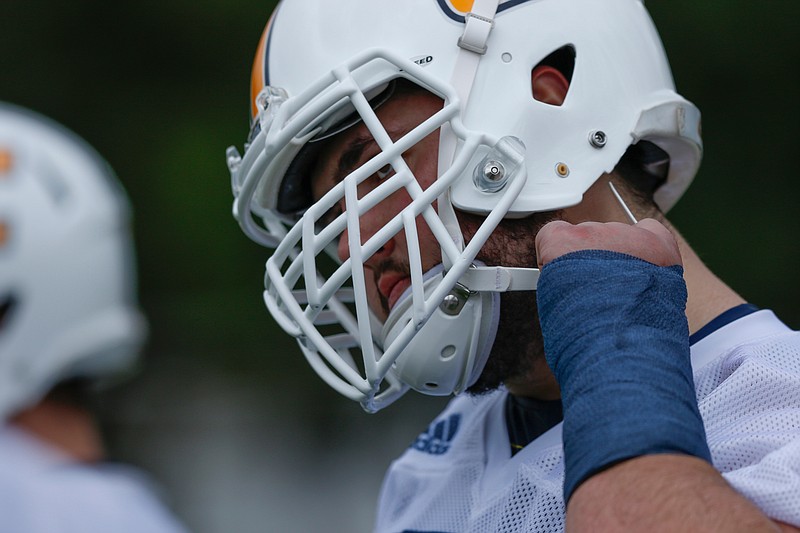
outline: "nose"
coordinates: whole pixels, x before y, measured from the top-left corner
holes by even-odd
[[[391,238],[385,243],[373,254],[364,260],[364,264],[369,268],[392,255],[392,253],[396,247],[396,236]],[[337,252],[339,259],[343,262],[350,258],[350,254],[349,235],[346,229],[339,238]],[[370,238],[362,233],[362,246]]]
[[[379,206],[362,215],[359,219],[361,238],[360,246],[362,246],[381,228],[392,218],[385,216],[387,211]],[[397,245],[397,234],[381,245],[379,249],[369,257],[364,259],[364,264],[369,268],[390,257],[394,251]],[[346,228],[339,237],[337,252],[339,259],[343,262],[350,258],[350,244],[349,233]]]

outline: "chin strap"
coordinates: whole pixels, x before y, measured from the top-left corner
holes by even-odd
[[[466,271],[464,275],[460,278],[459,283],[472,291],[480,292],[535,291],[539,280],[540,272],[539,268],[522,268],[495,266],[496,267],[476,266]],[[613,194],[632,224],[637,224],[637,220],[611,181],[608,184]]]
[[[494,25],[494,18],[499,4],[499,0],[474,0],[471,12],[466,14],[463,34],[458,40],[459,51],[451,78],[451,83],[464,103],[468,101],[470,93],[481,57],[487,52],[487,42],[491,31]]]
[[[487,49],[488,38],[494,24],[493,20],[500,0],[474,0],[471,12],[465,16],[464,30],[457,43],[459,47],[450,82],[458,95],[462,112],[466,107],[480,61]],[[451,167],[458,141],[448,122],[442,127],[440,133],[438,168],[438,176],[441,176]],[[438,200],[439,215],[460,252],[464,249],[463,239],[454,210],[450,201],[449,192],[445,192]],[[450,259],[443,253],[443,259],[446,268],[452,267]]]
[[[479,266],[468,269],[458,282],[471,291],[482,292],[536,291],[540,273],[539,268],[522,268],[495,266],[491,267]]]
[[[479,317],[480,333],[474,341],[483,341],[480,346],[471,346],[469,360],[464,362],[464,371],[469,374],[462,375],[454,389],[456,393],[473,384],[479,377],[489,356],[497,332],[500,310],[499,293],[509,291],[536,290],[539,277],[539,269],[531,268],[490,267],[480,265],[469,268],[459,280],[459,284],[473,292],[482,293],[480,301],[489,298],[492,304],[479,306],[480,312],[489,313],[488,320]],[[466,108],[481,58],[486,53],[488,39],[493,26],[499,0],[474,0],[471,12],[466,15],[463,34],[458,40],[459,49],[450,81],[458,96],[462,113]],[[438,198],[438,213],[459,251],[464,251],[463,237],[448,191]],[[439,145],[438,176],[442,176],[452,166],[458,140],[448,122],[441,127]],[[446,270],[452,268],[452,262],[442,249],[443,266]]]

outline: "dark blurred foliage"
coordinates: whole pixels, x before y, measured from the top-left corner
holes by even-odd
[[[787,0],[770,0],[765,2],[727,1],[651,0],[646,3],[660,29],[671,62],[676,83],[681,93],[698,105],[703,113],[704,163],[694,183],[670,216],[712,268],[747,299],[760,306],[773,308],[793,328],[800,328],[800,221],[797,208],[800,185],[796,136],[800,118],[797,95],[800,91],[800,37],[797,22],[800,18],[800,4]]]
[[[99,1],[5,0],[0,25],[0,99],[27,106],[62,122],[88,140],[112,165],[129,193],[135,210],[135,230],[138,247],[141,299],[152,323],[151,347],[157,351],[178,352],[206,363],[273,379],[278,372],[263,352],[290,344],[276,334],[259,298],[265,254],[242,235],[230,214],[231,194],[223,156],[226,145],[242,143],[248,127],[248,81],[253,52],[273,2],[253,1]],[[295,357],[288,357],[277,369],[306,366]]]

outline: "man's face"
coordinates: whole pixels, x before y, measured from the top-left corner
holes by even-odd
[[[471,390],[482,391],[496,388],[501,382],[525,377],[538,367],[533,361],[542,360],[541,337],[535,307],[535,292],[502,294],[500,324],[495,345],[481,379]],[[400,231],[365,262],[365,280],[370,308],[383,321],[410,283],[409,251],[405,232]],[[318,160],[312,180],[313,197],[316,201],[351,172],[379,153],[380,148],[362,121],[328,141]],[[536,267],[534,237],[540,227],[553,218],[552,213],[520,220],[505,221],[498,227],[484,246],[477,258],[486,264],[529,267]],[[441,99],[423,90],[397,94],[377,109],[377,116],[394,142],[441,109]],[[438,132],[434,132],[402,155],[423,190],[430,186],[437,177]],[[401,189],[379,203],[360,217],[361,243],[365,242],[412,201],[405,189]],[[417,217],[417,228],[423,273],[442,263],[440,246],[422,217]],[[361,198],[394,172],[385,167],[359,185],[358,194]],[[457,213],[467,243],[483,220],[481,216]],[[349,256],[346,230],[339,239],[338,254],[344,262]],[[345,208],[343,200],[334,215]]]
[[[381,320],[385,320],[401,295],[410,285],[410,273],[408,247],[405,232],[400,231],[364,263],[367,289],[370,307]],[[381,149],[362,122],[335,136],[323,150],[312,179],[312,192],[315,201],[351,172],[379,153]],[[394,96],[377,110],[377,116],[394,142],[441,109],[442,100],[427,92],[415,91]],[[437,173],[438,131],[422,140],[403,154],[404,160],[416,177],[421,187],[425,189],[435,181]],[[360,217],[361,244],[363,244],[412,201],[405,189],[399,189]],[[417,227],[423,273],[442,262],[439,245],[426,223],[418,216]],[[357,190],[360,199],[394,172],[389,166],[362,182]],[[348,234],[346,230],[339,239],[338,254],[342,262],[349,257]],[[335,215],[345,208],[342,201]]]

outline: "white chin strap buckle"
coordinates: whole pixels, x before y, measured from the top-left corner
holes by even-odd
[[[539,280],[540,270],[536,268],[522,268],[495,266],[478,266],[467,270],[458,282],[472,291],[483,292],[535,291]]]
[[[480,15],[470,11],[465,17],[465,28],[463,33],[457,43],[460,48],[482,55],[486,53],[487,48],[486,43],[494,23],[492,18]]]

